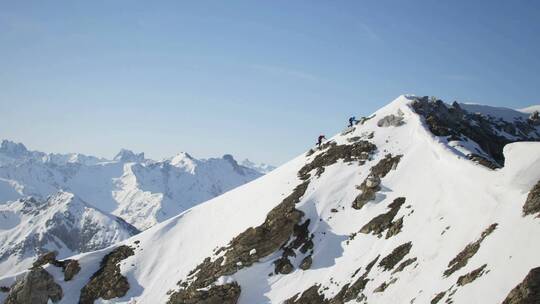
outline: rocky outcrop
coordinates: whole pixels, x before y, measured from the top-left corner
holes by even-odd
[[[134,255],[134,251],[130,246],[123,245],[116,248],[105,256],[102,260],[99,270],[92,275],[88,283],[82,288],[79,300],[79,304],[93,304],[95,300],[101,298],[106,300],[124,296],[129,289],[128,279],[121,274],[119,263],[130,256]]]
[[[286,304],[327,304],[328,302],[322,294],[319,294],[319,291],[318,291],[320,287],[317,285],[313,285],[302,293],[301,295],[297,294],[294,296],[288,299],[283,303]]]
[[[55,251],[50,251],[38,257],[36,261],[33,264],[32,268],[38,268],[43,266],[47,264],[50,264],[61,268],[64,273],[64,280],[67,281],[71,280],[80,270],[80,266],[78,261],[70,259],[60,261],[56,259],[58,253]]]
[[[179,298],[186,299],[193,295],[198,295],[197,291],[202,288],[206,288],[212,284],[221,276],[233,274],[244,267],[248,267],[260,259],[283,248],[294,235],[298,236],[303,233],[299,227],[304,213],[294,207],[299,201],[307,189],[310,181],[305,181],[296,187],[291,194],[269,212],[264,223],[256,227],[251,227],[234,238],[229,245],[218,250],[215,254],[221,256],[213,261],[209,256],[188,275],[188,281],[180,283],[181,289],[171,294],[170,301]],[[291,272],[293,268],[286,255],[275,261],[276,273],[286,274]]]
[[[436,304],[445,296],[446,292],[441,292],[436,295],[435,296],[431,301],[430,303],[432,304]]]
[[[503,149],[506,144],[518,141],[537,141],[539,137],[534,126],[524,120],[515,120],[511,122],[478,113],[470,113],[463,109],[458,103],[454,102],[451,106],[447,106],[443,101],[436,99],[431,100],[427,97],[416,98],[412,105],[413,109],[424,118],[429,130],[436,136],[444,137],[449,140],[460,141],[466,141],[470,139],[480,146],[485,155],[479,155],[469,156],[476,160],[483,159],[480,164],[490,167],[500,167],[504,165],[504,160]],[[503,136],[502,133],[507,133],[511,136]]]
[[[70,281],[77,274],[78,274],[81,269],[81,268],[77,260],[66,260],[64,264],[63,270],[64,272],[64,280],[66,281]]]
[[[383,232],[387,230],[386,239],[396,234],[401,230],[402,224],[402,218],[394,222],[393,220],[406,200],[404,197],[398,197],[388,206],[390,209],[387,213],[381,214],[377,216],[371,220],[360,229],[359,233],[378,235],[376,236],[381,237]]]
[[[459,286],[463,286],[472,282],[481,276],[485,273],[485,269],[487,266],[487,264],[485,264],[480,267],[466,274],[459,277],[457,281],[457,285]]]
[[[397,265],[409,252],[412,247],[412,243],[408,242],[397,247],[389,254],[382,259],[379,264],[379,267],[381,267],[386,271],[393,269],[395,265]]]
[[[377,122],[377,126],[380,127],[389,127],[391,126],[398,127],[404,124],[404,121],[403,114],[399,109],[397,115],[391,114],[386,116],[382,118]]]
[[[307,270],[310,269],[313,262],[312,257],[311,255],[307,255],[302,261],[299,266],[299,268],[303,270]]]
[[[530,270],[526,277],[513,289],[510,292],[502,304],[535,304],[540,303],[540,267],[537,267]]]
[[[315,175],[319,176],[324,172],[324,168],[335,163],[339,160],[343,160],[345,162],[359,161],[361,163],[365,162],[376,149],[376,146],[370,142],[362,140],[349,145],[329,145],[327,150],[322,153],[317,155],[312,161],[300,169],[298,175],[302,180],[306,180],[311,177],[310,172],[316,170]]]
[[[182,292],[174,293],[167,303],[170,304],[236,304],[241,292],[241,287],[235,282],[232,283],[221,285],[215,285],[207,289],[192,289]]]
[[[50,300],[54,303],[59,302],[63,296],[63,292],[60,286],[54,280],[53,276],[41,267],[35,267],[26,273],[23,279],[15,283],[10,289],[10,291],[4,303],[7,304],[48,304]]]
[[[369,280],[368,276],[371,270],[378,260],[380,256],[378,256],[370,262],[366,267],[364,273],[353,282],[354,283],[344,285],[338,294],[328,302],[331,304],[342,304],[350,301],[355,299],[359,303],[364,297],[363,292]]]
[[[525,216],[533,214],[538,214],[539,217],[540,215],[540,181],[538,181],[534,187],[531,190],[528,195],[525,203],[523,206],[523,215]]]
[[[410,258],[400,263],[398,266],[392,273],[393,274],[403,271],[406,267],[412,264],[417,261],[417,258],[415,256],[414,258]]]
[[[390,154],[388,154],[375,165],[370,169],[370,173],[366,179],[356,188],[362,191],[355,199],[352,204],[353,209],[360,209],[368,202],[375,199],[376,194],[380,189],[381,178],[383,178],[392,170],[396,168],[402,156],[402,155],[393,156]]]
[[[496,228],[498,224],[494,223],[484,230],[481,235],[479,239],[474,242],[469,244],[455,257],[450,261],[448,265],[448,269],[444,271],[444,276],[448,277],[456,271],[466,266],[470,258],[471,258],[477,253],[480,248],[481,244],[485,238],[491,234]]]
[[[531,125],[536,126],[540,126],[540,113],[537,111],[533,111],[535,112],[531,113],[528,119],[528,123]]]
[[[372,291],[375,293],[377,293],[384,292],[388,287],[389,286],[394,283],[397,282],[398,279],[397,278],[393,278],[388,282],[384,282]]]

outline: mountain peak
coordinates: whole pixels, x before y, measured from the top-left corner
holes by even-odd
[[[143,152],[137,154],[130,150],[126,149],[121,149],[117,155],[114,158],[115,161],[128,162],[140,162],[144,161],[145,157]]]
[[[4,153],[11,156],[24,156],[28,154],[29,152],[23,143],[16,143],[12,141],[8,140],[2,140],[0,147],[0,152]]]

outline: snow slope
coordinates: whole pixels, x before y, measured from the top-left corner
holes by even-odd
[[[524,108],[518,110],[518,111],[526,113],[532,113],[536,111],[540,112],[540,105],[534,105]]]
[[[143,153],[136,154],[128,150],[121,150],[113,160],[106,160],[80,154],[46,154],[42,152],[28,151],[24,145],[3,140],[0,150],[0,203],[27,196],[45,197],[60,190],[71,192],[103,211],[121,217],[131,224],[142,230],[171,217],[199,203],[210,199],[238,186],[246,183],[262,175],[256,171],[239,165],[229,154],[222,158],[196,159],[185,153],[181,153],[172,158],[161,161],[153,161],[145,158]]]
[[[540,219],[534,215],[523,216],[522,208],[532,187],[540,180],[540,142],[512,143],[500,150],[505,141],[538,140],[538,127],[519,127],[513,136],[500,135],[497,123],[470,116],[460,108],[442,104],[430,104],[424,99],[411,96],[401,96],[352,129],[334,137],[323,147],[299,156],[262,177],[188,210],[121,243],[99,251],[73,256],[81,264],[81,271],[72,281],[64,281],[61,269],[51,265],[45,266],[65,293],[60,303],[77,303],[84,287],[98,270],[104,257],[125,245],[133,248],[133,254],[119,262],[120,273],[128,280],[130,288],[118,297],[96,303],[218,303],[407,303],[476,303],[501,303],[515,286],[534,268],[540,266],[538,236],[540,232]],[[459,142],[468,141],[479,153],[495,162],[503,155],[504,167],[497,168],[452,146],[450,138]],[[459,130],[445,119],[447,111],[469,121],[459,123]],[[490,146],[470,139],[491,136],[499,145]],[[15,282],[16,276],[0,277],[0,286],[9,286]],[[357,204],[366,194],[373,194],[373,199]],[[422,104],[426,114],[418,115],[418,104]],[[303,264],[308,257],[313,261],[310,265]]]
[[[136,228],[118,218],[102,212],[69,192],[58,192],[43,200],[39,200],[32,197],[6,203],[0,206],[0,274],[8,274],[29,268],[36,256],[48,251],[57,251],[61,259],[80,252],[86,252],[104,248],[135,235],[139,232]]]

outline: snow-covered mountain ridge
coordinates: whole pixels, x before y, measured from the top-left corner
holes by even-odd
[[[320,148],[312,149],[262,177],[190,209],[110,248],[71,257],[80,264],[80,271],[71,280],[65,280],[63,268],[49,264],[15,276],[1,278],[0,283],[8,292],[0,293],[7,303],[23,303],[31,295],[63,303],[347,303],[537,303],[540,292],[540,245],[535,241],[540,231],[540,144],[540,129],[534,117],[524,116],[520,119],[508,119],[507,115],[481,113],[468,112],[466,105],[452,104],[411,96],[401,96],[355,126],[332,138]],[[46,278],[47,286],[27,290],[39,278]]]
[[[0,205],[0,273],[5,274],[28,268],[36,257],[49,251],[56,251],[63,258],[82,252],[86,252],[101,249],[128,238],[138,233],[137,229],[121,219],[105,213],[93,207],[71,193],[63,192],[58,192],[44,200],[32,198],[26,198]]]
[[[28,151],[25,146],[4,140],[0,148],[0,203],[29,196],[44,198],[58,191],[70,192],[105,212],[121,217],[131,224],[142,230],[171,217],[199,203],[207,200],[263,175],[258,171],[239,165],[232,156],[226,155],[222,158],[196,159],[186,153],[181,153],[171,158],[160,161],[155,161],[145,158],[144,153],[136,153],[123,149],[111,161],[81,154],[47,154],[35,151]]]
[[[0,250],[0,276],[26,269],[39,254],[49,250],[59,251],[58,257],[63,258],[77,253],[95,250],[107,247],[155,224],[178,214],[191,207],[259,177],[261,173],[238,164],[231,155],[217,158],[199,160],[186,153],[180,153],[173,157],[160,161],[147,160],[143,154],[123,149],[111,160],[79,154],[48,154],[36,151],[30,151],[22,144],[3,140],[0,146]],[[120,218],[135,226],[118,224]],[[72,227],[60,234],[58,227]],[[33,206],[34,210],[28,211],[29,206]]]

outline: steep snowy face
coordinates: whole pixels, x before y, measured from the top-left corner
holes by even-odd
[[[362,118],[358,124],[258,179],[199,205],[110,248],[73,257],[82,269],[72,280],[66,281],[59,266],[47,265],[20,275],[28,281],[46,270],[53,278],[49,294],[58,298],[58,288],[64,291],[59,303],[232,303],[493,303],[534,303],[540,293],[538,256],[540,246],[536,240],[540,230],[540,142],[518,142],[505,145],[498,160],[499,146],[485,146],[484,136],[502,136],[493,122],[460,108],[461,114],[456,114],[450,105],[412,96],[402,96],[370,116]],[[467,152],[449,144],[449,135],[462,142],[468,141],[501,169],[466,156]],[[16,276],[0,277],[0,286],[11,286],[11,293],[0,293],[0,299],[12,296],[25,281],[16,282]],[[538,129],[532,123],[521,127],[515,137],[507,136],[508,142],[532,138]]]
[[[37,199],[32,197],[26,198],[0,205],[0,274],[14,273],[27,268],[37,256],[48,251],[57,251],[62,258],[78,253],[96,250],[107,247],[138,233],[137,229],[121,219],[107,214],[93,207],[71,193],[65,192],[58,192],[44,200]]]
[[[199,203],[212,198],[263,175],[254,170],[238,165],[231,155],[220,159],[197,160],[186,153],[182,153],[170,159],[157,162],[145,158],[143,153],[136,153],[123,149],[111,162],[79,154],[60,155],[37,152],[29,152],[20,144],[10,144],[2,151],[17,151],[9,154],[5,153],[0,155],[18,155],[17,161],[3,162],[0,166],[0,203],[27,196],[44,197],[63,189],[73,193],[105,212],[120,216],[131,224],[142,230],[171,217]],[[27,157],[22,155],[37,155],[41,157]]]

